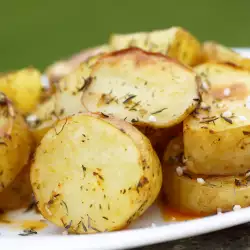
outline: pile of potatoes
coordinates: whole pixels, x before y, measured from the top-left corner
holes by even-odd
[[[122,229],[142,214],[153,204],[162,188],[169,205],[181,212],[196,215],[207,215],[248,206],[250,202],[250,190],[248,184],[250,166],[248,152],[250,148],[250,77],[249,64],[250,60],[223,46],[214,42],[200,43],[192,34],[180,27],[174,27],[164,30],[126,34],[113,34],[107,44],[84,51],[77,55],[49,66],[43,75],[35,69],[30,68],[0,75],[0,146],[0,208],[5,210],[28,206],[32,200],[33,191],[38,209],[45,218],[72,233],[84,234],[110,231]]]

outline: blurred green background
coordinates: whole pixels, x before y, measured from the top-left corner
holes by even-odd
[[[250,0],[240,0],[236,1],[230,0],[212,0],[208,1],[198,0],[177,0],[173,1],[153,0],[149,1],[145,0],[130,0],[124,1],[116,0],[70,0],[2,0],[0,14],[0,72],[32,65],[41,69],[54,61],[68,56],[85,48],[101,44],[107,41],[110,33],[115,32],[119,32],[123,33],[156,29],[163,29],[175,25],[182,26],[189,30],[202,41],[210,39],[216,40],[230,46],[250,46],[250,31],[249,27],[250,21]]]

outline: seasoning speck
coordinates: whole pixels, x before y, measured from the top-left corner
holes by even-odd
[[[239,205],[234,205],[233,207],[233,211],[236,211],[241,209],[241,206]]]
[[[150,115],[148,119],[148,120],[152,122],[156,122],[157,121],[155,116],[151,115]]]
[[[183,171],[182,167],[178,166],[176,169],[176,172],[178,176],[182,176],[183,175]]]
[[[232,93],[231,92],[230,88],[225,88],[223,92],[224,96],[228,96]]]
[[[230,111],[226,111],[222,113],[222,116],[226,118],[232,117],[232,112]]]
[[[238,118],[242,121],[247,121],[247,118],[244,116],[240,116],[242,115],[238,116]]]
[[[205,183],[205,180],[202,178],[197,178],[197,182],[202,185],[206,184]]]

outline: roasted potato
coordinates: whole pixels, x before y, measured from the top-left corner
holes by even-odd
[[[184,150],[187,168],[192,172],[197,174],[216,175],[234,175],[243,174],[250,169],[250,113],[250,72],[242,70],[226,65],[209,63],[196,67],[196,72],[202,77],[202,101],[196,111],[184,121]]]
[[[193,111],[197,104],[198,93],[197,88],[196,74],[191,69],[184,66],[166,56],[159,54],[146,52],[140,49],[135,48],[131,48],[102,56],[92,68],[88,84],[83,91],[82,101],[87,110],[91,112],[102,112],[105,114],[110,114],[139,126],[149,126],[160,128],[170,127],[179,123]],[[175,104],[178,99],[178,105]]]
[[[163,190],[166,195],[166,199],[168,202],[169,206],[185,214],[196,215],[207,215],[214,214],[218,211],[223,211],[221,212],[229,211],[235,208],[235,205],[246,207],[250,205],[250,188],[248,175],[244,176],[214,176],[196,175],[187,171],[182,161],[183,149],[183,140],[181,135],[172,140],[168,146],[164,155],[163,166]]]
[[[41,76],[40,72],[33,68],[28,68],[13,72],[7,73],[0,76],[0,91],[4,93],[12,100],[14,104],[22,114],[27,114],[34,110],[40,101],[42,93],[42,87]]]
[[[17,176],[13,182],[6,188],[1,192],[0,193],[0,210],[12,210],[22,208],[27,208],[32,202],[32,190],[30,180],[30,169],[29,165],[28,165],[23,168],[23,169]]]
[[[162,182],[162,176],[160,162],[149,141],[146,137],[130,124],[124,121],[101,114],[78,114],[60,121],[55,127],[47,132],[36,152],[31,170],[31,182],[38,205],[39,210],[45,218],[57,225],[65,228],[71,232],[83,234],[117,230],[126,226],[144,212],[155,200],[160,190]]]
[[[22,169],[27,163],[32,149],[33,143],[32,138],[24,119],[20,114],[15,111],[12,104],[6,96],[2,93],[0,93],[0,193],[9,185],[10,185]]]
[[[102,54],[109,51],[110,49],[108,45],[104,44],[105,45],[98,46],[94,48],[90,48],[82,51],[79,53],[74,55],[70,58],[65,60],[61,60],[51,65],[45,70],[45,74],[47,75],[51,82],[56,83],[54,82],[59,82],[62,78],[75,71],[81,63],[85,62],[91,57],[95,56],[99,54]]]
[[[231,64],[244,69],[250,70],[250,59],[242,57],[242,56],[231,49],[227,47],[212,41],[206,41],[202,46],[202,57],[201,61],[204,62],[216,62],[220,63]]]
[[[115,34],[111,36],[110,41],[110,47],[114,50],[118,50],[127,48],[132,47],[137,47],[150,52],[157,52],[177,59],[181,62],[187,65],[192,66],[198,64],[200,60],[201,52],[201,46],[198,40],[194,37],[188,32],[182,28],[178,27],[174,27],[164,30],[158,30],[150,32],[143,32],[128,34]]]

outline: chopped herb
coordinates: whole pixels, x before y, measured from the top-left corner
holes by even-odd
[[[134,119],[134,118],[130,121],[133,123],[139,122],[139,118]]]
[[[65,208],[68,215],[68,207],[66,203],[64,203],[66,202],[62,200],[60,204],[63,205],[64,205]]]
[[[125,130],[122,128],[119,130],[123,133],[125,133]]]
[[[141,188],[142,187],[148,183],[149,183],[148,179],[144,176],[142,177],[141,178],[138,183],[137,186],[137,188]]]
[[[235,186],[237,186],[237,187],[241,186],[241,181],[237,179],[235,179]]]
[[[56,135],[59,135],[63,130],[67,122],[67,118],[66,117],[65,122],[62,127],[60,131],[58,132],[57,133],[55,126],[54,128]]]
[[[69,222],[70,223],[64,226],[67,231],[71,226],[73,221],[72,220]]]
[[[216,121],[216,120],[220,118],[218,117],[212,116],[214,117],[209,117],[203,118],[203,120],[199,122],[202,123],[208,123]]]
[[[84,173],[86,171],[86,167],[82,164],[82,169]]]
[[[106,220],[108,220],[108,218],[104,216],[102,218]]]
[[[221,115],[221,118],[225,120],[227,122],[231,124],[233,124],[233,123],[232,119],[231,119],[227,117],[223,117],[225,116]]]
[[[130,109],[129,107],[129,111],[137,111],[135,108],[139,105],[141,101],[136,102]]]
[[[200,100],[199,98],[194,98],[193,100],[197,102],[201,101]]]
[[[135,95],[130,95],[128,98],[123,101],[123,104],[125,104],[137,96]]]
[[[34,208],[38,203],[38,201],[36,201],[34,195],[32,195],[32,199],[31,203],[30,203],[25,211],[26,212],[28,212]]]
[[[83,221],[81,221],[81,222],[84,232],[87,232],[87,229]]]
[[[87,215],[88,217],[88,228],[93,230],[97,232],[99,232],[101,231],[97,229],[92,226],[91,225],[91,217],[90,219],[89,215]]]
[[[101,115],[105,118],[109,118],[109,116],[105,114],[102,112],[101,111]]]
[[[84,80],[84,86],[82,86],[82,90],[87,89],[90,85],[93,79],[92,77],[90,77],[86,78],[87,79],[83,78]]]
[[[0,142],[0,145],[8,146],[7,145],[5,142]]]
[[[98,176],[101,180],[105,180],[104,179],[99,173],[95,172],[93,172],[93,173],[94,176]]]
[[[35,230],[31,229],[25,229],[22,234],[21,232],[19,235],[22,236],[28,236],[37,234],[37,232]]]
[[[152,115],[160,113],[165,110],[169,108],[164,108],[162,109],[161,109],[150,114],[152,114]]]

